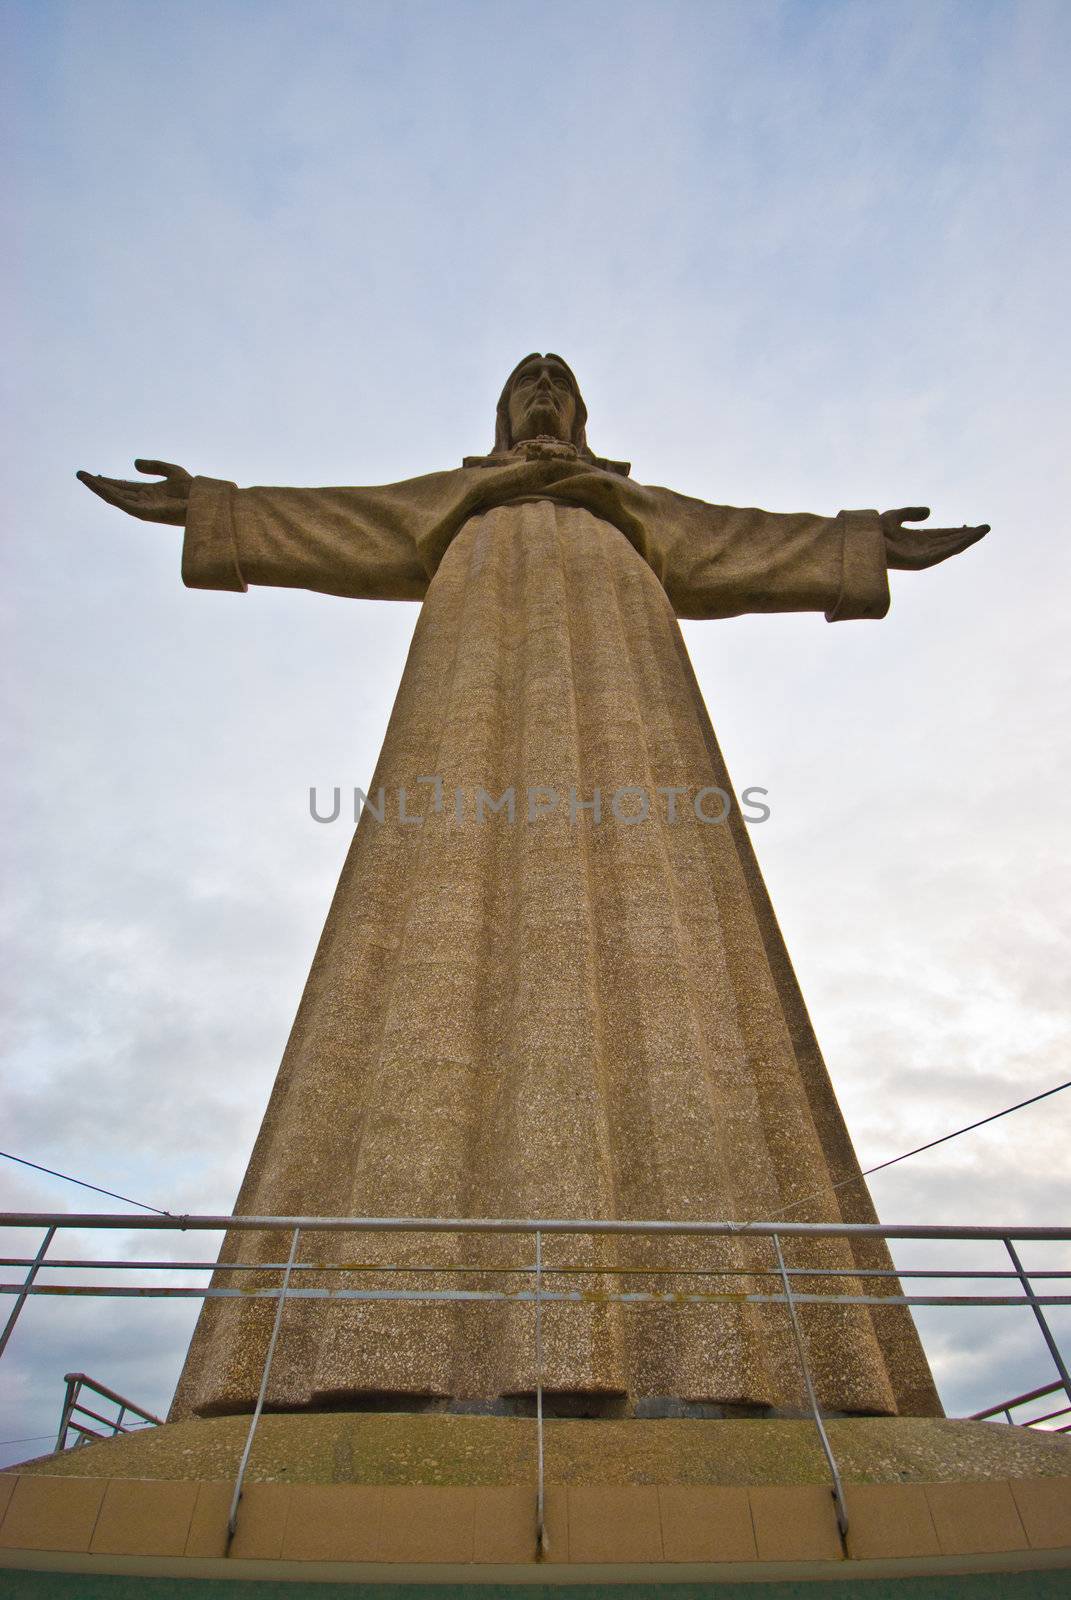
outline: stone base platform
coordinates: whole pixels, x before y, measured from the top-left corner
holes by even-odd
[[[892,1579],[928,1576],[927,1596],[988,1596],[983,1574],[1001,1575],[993,1594],[1044,1597],[1067,1592],[1071,1565],[1071,1442],[1005,1425],[936,1419],[841,1419],[827,1425],[844,1483],[850,1524],[846,1542],[839,1539],[826,1464],[811,1423],[794,1420],[553,1420],[546,1425],[546,1559],[535,1559],[536,1431],[527,1418],[323,1413],[265,1416],[260,1423],[230,1553],[226,1553],[226,1516],[249,1419],[232,1417],[178,1423],[35,1460],[0,1476],[0,1595],[53,1596],[201,1595],[240,1578],[242,1598],[279,1593],[330,1595],[332,1584],[399,1582],[427,1586],[520,1583],[536,1586],[701,1583],[754,1597],[805,1578],[809,1596],[848,1595],[845,1579],[885,1580],[866,1593],[882,1600]]]

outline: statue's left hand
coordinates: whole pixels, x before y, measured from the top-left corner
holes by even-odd
[[[163,481],[151,483],[114,479],[80,470],[76,475],[83,484],[107,502],[140,519],[183,526],[187,518],[191,476],[184,468],[167,462],[138,458],[134,464],[138,472],[161,475]]]
[[[926,520],[930,513],[928,507],[907,507],[881,513],[881,521],[885,542],[887,566],[891,569],[920,570],[937,564],[969,547],[990,532],[989,524],[953,528],[905,529],[902,523]]]

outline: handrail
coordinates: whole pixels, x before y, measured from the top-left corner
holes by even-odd
[[[435,1302],[532,1304],[539,1298],[543,1304],[703,1305],[730,1302],[757,1305],[785,1305],[785,1294],[733,1291],[642,1291],[542,1290],[538,1297],[535,1290],[383,1289],[289,1288],[289,1300],[431,1303]],[[1071,1294],[1038,1296],[980,1295],[880,1295],[792,1292],[796,1304],[873,1307],[1047,1307],[1071,1305]],[[88,1285],[37,1285],[27,1292],[32,1295],[59,1298],[190,1299],[275,1300],[281,1291],[271,1287],[246,1288]],[[0,1295],[21,1294],[22,1285],[0,1282]],[[382,1267],[383,1274],[411,1270],[404,1267]],[[442,1266],[441,1273],[477,1270]],[[519,1275],[532,1270],[520,1265],[512,1270]],[[547,1276],[555,1274],[552,1267],[544,1269]],[[821,1277],[818,1268],[808,1276]]]
[[[847,1511],[838,1467],[823,1421],[796,1308],[807,1305],[861,1306],[876,1309],[917,1306],[1018,1306],[1032,1310],[1061,1380],[978,1414],[972,1420],[984,1421],[1021,1403],[1063,1390],[1071,1402],[1071,1376],[1046,1320],[1045,1307],[1071,1304],[1071,1293],[1037,1294],[1032,1279],[1071,1289],[1071,1271],[1047,1268],[1028,1274],[1012,1241],[1071,1242],[1071,1227],[756,1221],[642,1219],[233,1216],[0,1212],[0,1227],[46,1229],[46,1238],[34,1256],[0,1257],[0,1266],[28,1269],[21,1282],[0,1283],[0,1294],[16,1296],[5,1339],[29,1296],[237,1299],[276,1300],[274,1324],[228,1517],[228,1550],[235,1531],[244,1478],[268,1388],[271,1365],[287,1300],[382,1302],[523,1303],[534,1308],[537,1449],[536,1554],[545,1557],[542,1311],[547,1304],[702,1305],[727,1302],[786,1307],[809,1406],[829,1468],[841,1537],[847,1534]],[[89,1230],[289,1233],[290,1249],[287,1263],[48,1259],[47,1250],[60,1228]],[[296,1261],[302,1234],[533,1235],[535,1261],[487,1267],[457,1262]],[[775,1256],[775,1267],[548,1264],[543,1251],[548,1235],[770,1240]],[[788,1266],[781,1241],[827,1238],[1002,1243],[1014,1270]],[[140,1271],[211,1272],[211,1283],[187,1286],[37,1281],[58,1271]],[[435,1274],[423,1288],[301,1286],[301,1274],[311,1271],[352,1275]],[[589,1276],[622,1279],[728,1280],[726,1287],[660,1289],[557,1287],[564,1279]],[[1019,1294],[904,1293],[898,1278],[958,1281],[974,1279],[1017,1284]],[[70,1374],[60,1440],[69,1426],[94,1436],[70,1414],[77,1409],[100,1423],[106,1420],[76,1403],[80,1381],[152,1423],[160,1420],[82,1374]],[[442,1288],[442,1277],[460,1273],[520,1279],[524,1287]],[[228,1272],[282,1274],[278,1286],[227,1287],[219,1279]],[[775,1279],[777,1285],[733,1287],[731,1280]],[[871,1286],[872,1292],[836,1292],[841,1279],[854,1291]],[[813,1280],[805,1292],[793,1286],[799,1277]],[[123,1408],[117,1422],[104,1424],[122,1432]],[[880,1292],[886,1280],[899,1293]],[[1062,1408],[1035,1422],[1064,1415]]]
[[[81,1371],[64,1374],[66,1382],[76,1382],[81,1386],[88,1387],[101,1396],[112,1401],[126,1411],[131,1412],[152,1423],[162,1425],[161,1418]]]
[[[1062,1381],[1058,1380],[1052,1383],[1019,1395],[979,1412],[972,1414],[967,1420],[985,1420],[1032,1401],[1044,1398],[1064,1388]]]
[[[75,1413],[87,1416],[111,1430],[111,1437],[132,1431],[123,1425],[128,1412],[132,1413],[152,1425],[162,1425],[162,1419],[141,1406],[82,1372],[65,1373],[66,1388],[56,1444],[56,1452],[66,1449],[67,1433],[73,1428],[80,1436],[100,1439],[106,1437],[78,1420]],[[103,1397],[119,1408],[117,1417],[110,1419],[86,1405],[79,1399],[84,1388]]]
[[[1071,1240],[1071,1227],[1015,1227],[976,1225],[949,1227],[937,1224],[905,1224],[766,1222],[588,1219],[373,1217],[330,1217],[275,1215],[165,1215],[16,1212],[0,1212],[0,1227],[47,1227],[51,1225],[97,1230],[244,1231],[360,1232],[606,1234],[760,1237],[773,1236],[919,1238],[966,1240]]]
[[[138,1258],[121,1259],[52,1258],[40,1264],[42,1269],[98,1270],[193,1271],[219,1273],[284,1271],[286,1261],[249,1262],[190,1261]],[[868,1268],[860,1266],[833,1268],[807,1267],[785,1267],[789,1277],[858,1278],[1019,1280],[1019,1273],[1006,1269]],[[311,1272],[380,1273],[392,1271],[437,1274],[452,1271],[481,1276],[510,1275],[533,1270],[525,1265],[480,1265],[469,1262],[422,1264],[313,1260],[293,1263],[293,1273]],[[778,1270],[763,1266],[703,1268],[697,1267],[582,1265],[554,1263],[554,1276],[707,1277],[736,1276],[780,1278]],[[1064,1279],[1070,1275],[1065,1269],[1035,1269],[1030,1274],[1031,1279]],[[25,1266],[26,1257],[0,1256],[0,1268]]]

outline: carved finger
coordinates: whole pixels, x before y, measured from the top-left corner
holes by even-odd
[[[98,475],[97,481],[117,491],[126,491],[141,494],[154,486],[142,484],[134,480],[124,480]]]
[[[953,549],[953,553],[968,548],[986,535],[990,530],[991,525],[987,524],[972,526],[965,525],[959,529],[941,530],[942,534],[947,531],[950,545]]]
[[[115,480],[83,471],[79,471],[76,475],[86,487],[103,499],[112,504],[120,504],[124,489],[135,489],[137,485],[127,484],[122,480]]]
[[[84,471],[78,471],[76,475],[79,480],[96,495],[111,504],[113,499],[110,489],[96,476]]]
[[[927,541],[934,548],[952,553],[966,548],[980,539],[989,531],[989,525],[970,526],[964,525],[958,528],[946,528],[926,530]]]
[[[154,459],[138,458],[133,462],[137,471],[149,475],[158,475],[165,478],[172,479],[189,480],[190,474],[182,467],[176,464]]]
[[[906,522],[925,521],[930,516],[930,507],[906,507],[897,509],[887,514],[901,523]]]

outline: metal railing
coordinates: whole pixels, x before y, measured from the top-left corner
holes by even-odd
[[[162,1425],[162,1419],[129,1399],[81,1372],[65,1374],[66,1390],[55,1449],[57,1453],[67,1448],[68,1434],[73,1431],[77,1434],[76,1445],[91,1439],[97,1440],[132,1432],[135,1428],[127,1424],[127,1417],[132,1416],[140,1420],[139,1425]],[[84,1404],[81,1399],[83,1389],[89,1390],[94,1396],[119,1408],[115,1416],[106,1416]],[[108,1432],[103,1433],[81,1422],[80,1416],[91,1418]]]
[[[1047,1269],[1026,1273],[1014,1242],[1071,1242],[1071,1228],[768,1222],[698,1222],[653,1220],[174,1216],[19,1213],[0,1214],[0,1226],[45,1230],[35,1255],[0,1257],[0,1266],[25,1270],[22,1282],[0,1283],[0,1292],[16,1297],[0,1342],[1,1355],[28,1297],[38,1295],[136,1298],[267,1299],[277,1302],[259,1390],[235,1482],[228,1524],[229,1539],[236,1529],[245,1476],[264,1404],[286,1304],[296,1300],[529,1304],[533,1309],[537,1451],[536,1514],[537,1555],[547,1553],[544,1513],[544,1435],[542,1313],[546,1304],[611,1303],[627,1306],[746,1304],[785,1306],[810,1412],[829,1471],[838,1524],[843,1539],[848,1525],[841,1479],[812,1379],[798,1313],[800,1306],[923,1307],[1019,1307],[1031,1310],[1059,1374],[1058,1382],[975,1417],[991,1417],[1025,1400],[1062,1389],[1071,1403],[1071,1376],[1045,1316],[1046,1308],[1071,1305],[1071,1293],[1036,1292],[1035,1281],[1066,1290],[1071,1286],[1071,1269]],[[55,1258],[47,1254],[59,1230],[88,1230],[287,1233],[290,1249],[286,1261],[225,1263],[185,1260]],[[303,1234],[511,1235],[532,1237],[534,1260],[506,1265],[313,1261],[296,1259]],[[548,1235],[769,1240],[773,1258],[770,1266],[621,1266],[545,1263],[543,1248]],[[925,1268],[788,1266],[784,1258],[784,1240],[867,1239],[1003,1243],[1013,1268]],[[515,1275],[529,1279],[526,1288],[383,1288],[303,1286],[300,1278],[309,1272],[345,1274]],[[212,1272],[216,1280],[207,1286],[125,1285],[38,1281],[43,1273],[101,1271]],[[546,1288],[546,1276],[559,1280],[575,1277],[669,1278],[730,1280],[730,1287],[685,1290]],[[1012,1284],[1017,1293],[903,1293],[903,1280]],[[233,1287],[219,1282],[219,1275],[279,1272],[279,1287]],[[775,1281],[766,1289],[731,1287],[733,1278]],[[793,1287],[800,1278],[822,1285],[819,1290]],[[853,1292],[837,1292],[837,1282],[846,1278]]]
[[[1012,1416],[1012,1411],[1061,1392],[1071,1401],[1065,1384],[1059,1381],[1013,1397],[983,1411],[972,1414],[970,1420],[984,1421],[1001,1416],[1011,1425],[1029,1428],[1040,1428],[1042,1424],[1062,1418],[1071,1416],[1071,1404],[1062,1405],[1041,1415],[1018,1418]],[[1061,1426],[1042,1430],[1059,1434],[1071,1432],[1071,1420]]]

